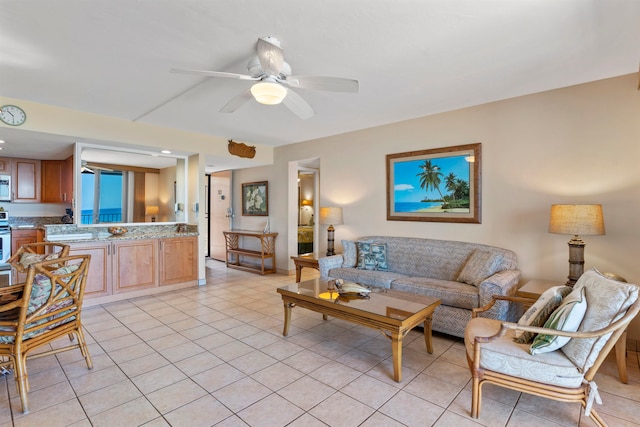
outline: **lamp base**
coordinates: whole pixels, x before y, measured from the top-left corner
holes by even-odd
[[[334,244],[334,235],[335,229],[332,224],[327,228],[328,238],[327,250],[326,255],[329,256],[335,255]]]
[[[585,243],[577,234],[573,239],[568,242],[569,250],[569,273],[568,280],[566,284],[568,286],[573,287],[584,271],[584,251]]]

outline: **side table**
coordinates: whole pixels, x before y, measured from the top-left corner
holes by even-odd
[[[560,282],[537,279],[532,279],[527,282],[517,290],[517,296],[538,299],[543,292],[554,286],[564,285],[564,282]],[[616,358],[616,362],[620,380],[624,384],[628,384],[628,378],[626,366],[626,345],[627,331],[625,330],[615,345],[614,349]]]
[[[310,255],[304,256],[291,256],[291,258],[294,262],[296,270],[296,283],[299,283],[301,280],[301,272],[304,267],[313,268],[319,271],[319,264],[317,259]]]

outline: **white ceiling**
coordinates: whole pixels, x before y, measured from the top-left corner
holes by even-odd
[[[139,0],[0,0],[0,95],[252,143],[279,146],[484,103],[635,72],[640,59],[640,0],[322,0],[310,1],[282,0]],[[230,115],[217,112],[229,100],[252,84],[247,81],[169,73],[170,68],[189,68],[246,73],[246,62],[254,56],[257,37],[270,35],[280,39],[286,60],[297,75],[320,75],[353,78],[360,81],[360,94],[297,90],[317,112],[313,119],[300,120],[283,106],[264,106],[252,101]]]

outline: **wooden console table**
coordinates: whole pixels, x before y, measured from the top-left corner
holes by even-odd
[[[222,231],[225,237],[226,249],[226,256],[225,262],[227,267],[264,274],[271,274],[276,272],[276,263],[275,244],[278,233],[265,233],[257,231],[241,230],[233,230],[229,231]],[[241,237],[249,237],[259,239],[260,250],[247,249],[241,247]],[[249,263],[244,260],[245,257],[260,258],[260,264]],[[271,267],[265,266],[265,260],[271,259]]]

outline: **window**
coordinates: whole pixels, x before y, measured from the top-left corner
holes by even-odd
[[[126,211],[128,196],[127,173],[120,171],[112,171],[96,169],[94,173],[82,173],[82,197],[81,224],[118,223],[122,222],[127,218]]]

